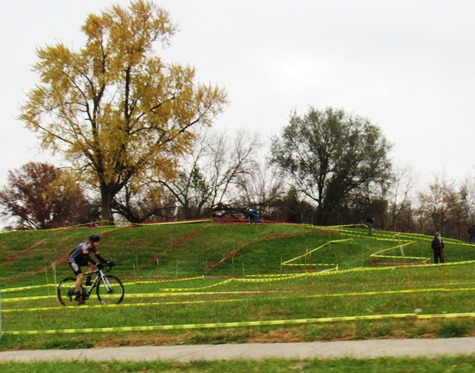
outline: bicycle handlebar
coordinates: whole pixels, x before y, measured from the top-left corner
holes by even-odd
[[[93,273],[98,273],[96,272],[102,271],[105,273],[106,273],[110,272],[115,265],[115,263],[111,262],[113,263],[102,263],[102,266],[96,268],[98,269],[96,269],[92,271],[88,271],[84,273],[86,274]]]
[[[108,263],[103,263],[102,268],[97,268],[101,270],[102,270],[107,273],[108,272],[110,272],[115,265],[115,263],[111,262],[106,262]]]

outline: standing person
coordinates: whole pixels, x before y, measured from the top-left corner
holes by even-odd
[[[259,212],[256,210],[252,208],[249,208],[248,213],[249,218],[249,222],[252,224],[253,223],[257,223],[259,219]]]
[[[75,300],[80,304],[84,304],[85,300],[82,296],[81,292],[84,275],[81,270],[81,266],[88,266],[89,271],[93,271],[104,264],[113,265],[113,261],[108,261],[100,255],[97,249],[101,238],[100,235],[92,234],[87,241],[80,244],[69,253],[68,263],[76,277],[76,285],[75,289],[76,295]],[[91,274],[89,274],[85,283],[87,286],[91,285]],[[89,254],[91,251],[100,262],[93,261]]]
[[[468,231],[469,235],[469,241],[471,245],[474,241],[475,243],[475,224],[473,224],[469,229]]]
[[[433,241],[432,242],[431,246],[434,253],[434,262],[435,264],[439,263],[439,259],[440,259],[440,263],[444,263],[444,259],[443,252],[444,244],[440,236],[439,232],[435,232]]]
[[[365,221],[367,225],[368,229],[368,235],[370,235],[372,234],[372,230],[374,221],[374,217],[373,216],[370,212],[367,212],[365,216]]]

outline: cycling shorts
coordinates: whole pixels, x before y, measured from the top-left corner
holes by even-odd
[[[76,262],[74,262],[70,263],[72,262],[68,263],[71,268],[76,276],[82,273],[81,268]]]

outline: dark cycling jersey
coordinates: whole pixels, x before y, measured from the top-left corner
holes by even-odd
[[[80,244],[70,252],[69,256],[68,263],[75,263],[81,266],[87,266],[89,262],[95,263],[90,257],[89,252],[92,252],[97,258],[100,262],[105,263],[107,262],[99,253],[95,247],[89,247],[89,242],[85,242]]]

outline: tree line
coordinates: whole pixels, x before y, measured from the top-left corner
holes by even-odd
[[[270,148],[258,135],[239,131],[232,134],[208,128],[197,136],[192,151],[179,157],[176,176],[169,179],[144,179],[133,188],[127,186],[113,200],[112,209],[115,220],[130,223],[158,222],[207,218],[245,218],[248,207],[258,208],[264,220],[295,223],[326,225],[338,225],[364,223],[364,217],[369,211],[375,218],[374,228],[405,232],[431,233],[438,231],[447,236],[464,239],[475,215],[475,195],[473,185],[467,180],[460,185],[437,175],[422,190],[418,189],[415,172],[409,168],[399,169],[389,164],[386,155],[378,173],[369,172],[360,162],[371,164],[376,153],[372,152],[364,156],[350,155],[353,142],[342,136],[337,139],[342,143],[331,145],[339,150],[334,155],[319,161],[328,164],[327,169],[318,168],[318,162],[309,155],[325,154],[326,142],[312,146],[306,142],[313,142],[307,131],[300,133],[290,125],[283,129],[283,135],[273,137]],[[72,169],[57,167],[48,163],[31,162],[16,170],[10,171],[7,184],[0,191],[0,204],[4,216],[11,223],[6,229],[44,229],[101,222],[101,205],[99,192],[76,177]],[[309,116],[299,117],[295,114],[291,121],[304,120],[298,124],[309,129],[316,125]],[[290,133],[298,149],[294,149],[286,142],[285,133]],[[379,137],[382,152],[387,152],[390,147]],[[329,120],[335,111],[327,108],[325,120]],[[293,151],[311,158],[305,160],[296,156]],[[341,185],[333,191],[336,179]],[[319,207],[319,203],[330,207]]]
[[[342,109],[312,107],[303,115],[293,112],[287,125],[267,143],[255,135],[238,132],[231,134],[215,131],[211,127],[228,103],[227,93],[217,85],[197,83],[194,67],[165,62],[158,51],[167,47],[177,28],[167,12],[150,1],[137,0],[124,7],[115,5],[99,14],[90,14],[82,27],[86,42],[77,52],[60,43],[37,49],[37,63],[33,66],[40,79],[21,107],[19,119],[40,138],[42,147],[62,156],[67,164],[60,167],[45,163],[30,162],[19,169],[10,171],[7,184],[0,192],[0,204],[3,214],[14,229],[41,229],[94,222],[112,224],[119,219],[133,223],[226,216],[240,217],[250,205],[260,210],[262,216],[269,220],[326,225],[359,223],[368,211],[376,217],[375,227],[404,231],[416,230],[426,232],[437,230],[454,237],[461,237],[474,218],[472,187],[468,182],[459,187],[441,178],[437,179],[423,192],[415,193],[414,179],[407,170],[396,170],[389,157],[391,146],[378,127],[366,118],[350,115]]]

